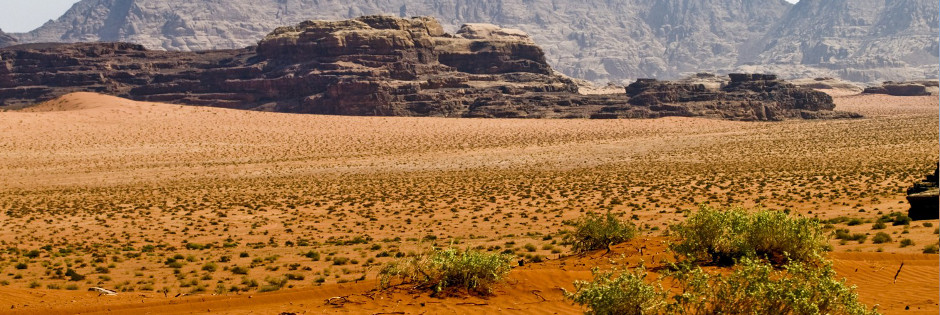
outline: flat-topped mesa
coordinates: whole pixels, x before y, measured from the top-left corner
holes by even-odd
[[[729,119],[742,120],[777,120],[797,118],[808,119],[831,118],[858,118],[859,114],[833,111],[835,107],[832,97],[824,93],[800,87],[778,79],[773,74],[747,74],[735,73],[729,75],[729,82],[717,88],[698,83],[683,81],[660,81],[653,79],[641,79],[625,88],[631,104],[650,108],[654,110],[672,110],[686,116],[717,116]]]
[[[713,76],[672,83],[640,80],[623,93],[600,95],[582,95],[576,82],[551,70],[543,52],[525,32],[484,24],[466,24],[455,34],[447,34],[435,19],[424,17],[406,19],[386,16],[366,16],[345,21],[308,21],[292,26],[278,28],[259,41],[257,46],[242,49],[193,52],[149,51],[138,45],[122,43],[32,44],[0,49],[0,106],[26,106],[73,92],[97,92],[138,100],[284,112],[344,115],[549,118],[655,118],[669,116],[692,116],[744,120],[774,120],[796,118],[842,118],[851,116],[832,111],[831,100],[766,76],[746,75],[722,87],[724,81]]]
[[[365,16],[353,20],[337,21],[306,21],[294,26],[278,28],[259,43],[257,50],[259,56],[277,64],[290,63],[326,63],[351,62],[366,67],[373,67],[378,64],[393,65],[388,68],[390,76],[397,79],[413,79],[443,71],[441,65],[452,67],[458,71],[474,74],[499,74],[515,72],[524,72],[551,75],[552,71],[542,51],[526,33],[516,30],[504,29],[488,24],[468,24],[461,28],[455,36],[445,33],[440,23],[433,18],[423,17],[404,19],[387,16]]]

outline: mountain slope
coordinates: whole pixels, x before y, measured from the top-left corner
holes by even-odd
[[[761,65],[800,65],[817,68],[816,71],[854,81],[867,82],[883,80],[935,77],[938,60],[938,18],[940,10],[935,2],[923,0],[804,0],[797,3],[761,41],[762,50],[748,62]]]
[[[1,30],[0,31],[0,47],[4,47],[13,45],[17,43],[17,40],[13,37],[9,35],[8,35]]]

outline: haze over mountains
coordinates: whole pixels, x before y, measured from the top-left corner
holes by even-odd
[[[448,31],[455,31],[462,23],[483,22],[521,29],[529,33],[545,51],[554,69],[571,76],[598,82],[630,80],[643,77],[672,78],[699,71],[728,72],[732,71],[775,72],[786,78],[832,76],[859,82],[935,78],[938,61],[938,10],[936,3],[928,0],[804,0],[795,5],[782,0],[595,0],[573,1],[544,0],[254,0],[211,1],[205,0],[82,0],[57,20],[26,34],[14,34],[22,42],[126,41],[169,50],[200,50],[252,46],[274,28],[310,19],[344,19],[370,14],[390,14],[400,16],[430,15],[440,19]]]

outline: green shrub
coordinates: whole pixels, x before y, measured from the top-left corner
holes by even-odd
[[[320,259],[320,253],[311,250],[306,253],[302,253],[301,255],[314,261],[319,261]]]
[[[873,230],[877,230],[884,229],[886,228],[886,224],[883,222],[877,222],[873,224],[872,229]]]
[[[879,222],[884,222],[882,223],[891,222],[893,226],[903,225],[909,225],[912,220],[910,217],[903,213],[899,212],[892,212],[892,213],[884,215],[876,221]]]
[[[875,244],[880,244],[890,242],[893,240],[889,234],[883,232],[879,232],[872,238],[872,242]]]
[[[672,250],[693,261],[729,265],[741,258],[761,258],[768,259],[776,264],[782,264],[791,260],[802,261],[814,261],[819,259],[819,253],[823,251],[825,244],[822,230],[817,221],[806,218],[793,218],[782,212],[762,210],[754,213],[749,213],[742,209],[734,209],[723,211],[704,207],[683,222],[671,228],[682,241],[671,246]]]
[[[615,272],[599,272],[595,267],[593,271],[594,277],[593,281],[578,281],[574,283],[575,293],[564,291],[565,297],[577,304],[586,306],[589,310],[586,314],[606,315],[622,314],[626,315],[635,314],[657,314],[664,310],[666,296],[661,287],[655,287],[644,282],[646,275],[645,269],[638,268],[632,272],[623,272],[615,276]]]
[[[204,264],[201,269],[204,271],[210,272],[214,272],[217,270],[218,266],[217,264],[210,262],[205,264]]]
[[[588,308],[587,314],[605,315],[612,314],[795,314],[878,314],[858,301],[854,288],[835,278],[835,272],[827,262],[820,267],[793,261],[779,269],[767,262],[743,258],[731,274],[710,275],[698,267],[690,265],[680,266],[678,271],[666,273],[672,285],[677,286],[676,290],[663,290],[661,285],[652,285],[644,282],[645,272],[642,267],[632,272],[623,272],[616,276],[611,273],[595,273],[594,281],[575,281],[576,292],[565,294],[567,298]]]
[[[850,234],[847,229],[837,229],[833,234],[836,239],[850,241],[857,241],[860,243],[864,243],[868,236],[862,233],[858,233]]]
[[[937,245],[939,244],[932,244],[934,245],[929,245],[924,247],[923,249],[923,253],[926,254],[937,254],[940,250],[940,246]]]
[[[510,271],[512,264],[512,256],[500,254],[491,254],[474,250],[461,250],[451,248],[439,250],[433,250],[428,253],[395,261],[389,263],[379,272],[380,282],[380,287],[385,288],[389,287],[393,279],[399,279],[403,283],[413,284],[422,289],[433,290],[435,294],[449,288],[459,288],[481,294],[490,294],[493,285],[503,280]]]
[[[69,277],[69,281],[80,281],[85,280],[85,276],[80,274],[74,270],[70,268],[68,269],[67,269],[64,275],[67,277]]]
[[[902,248],[910,246],[913,246],[914,244],[913,240],[909,239],[902,239],[900,242],[900,247]]]
[[[740,261],[735,271],[727,275],[709,275],[697,267],[673,274],[683,293],[674,297],[676,302],[668,307],[671,313],[682,314],[877,314],[858,301],[854,288],[835,278],[836,274],[829,262],[818,267],[793,260],[781,269],[777,269],[769,263],[745,258]]]
[[[610,249],[610,246],[630,240],[636,235],[636,229],[632,223],[621,221],[613,213],[608,213],[605,215],[590,212],[570,224],[574,227],[574,231],[566,235],[564,241],[572,246],[572,251],[579,253],[601,249]]]
[[[233,266],[230,270],[233,274],[244,275],[248,274],[249,270],[249,268],[241,266]]]

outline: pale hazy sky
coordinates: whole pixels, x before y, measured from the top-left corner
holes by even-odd
[[[40,26],[50,19],[56,19],[68,10],[77,0],[0,0],[0,29],[6,32],[26,32],[34,29]],[[792,3],[798,2],[800,0],[785,0]]]

